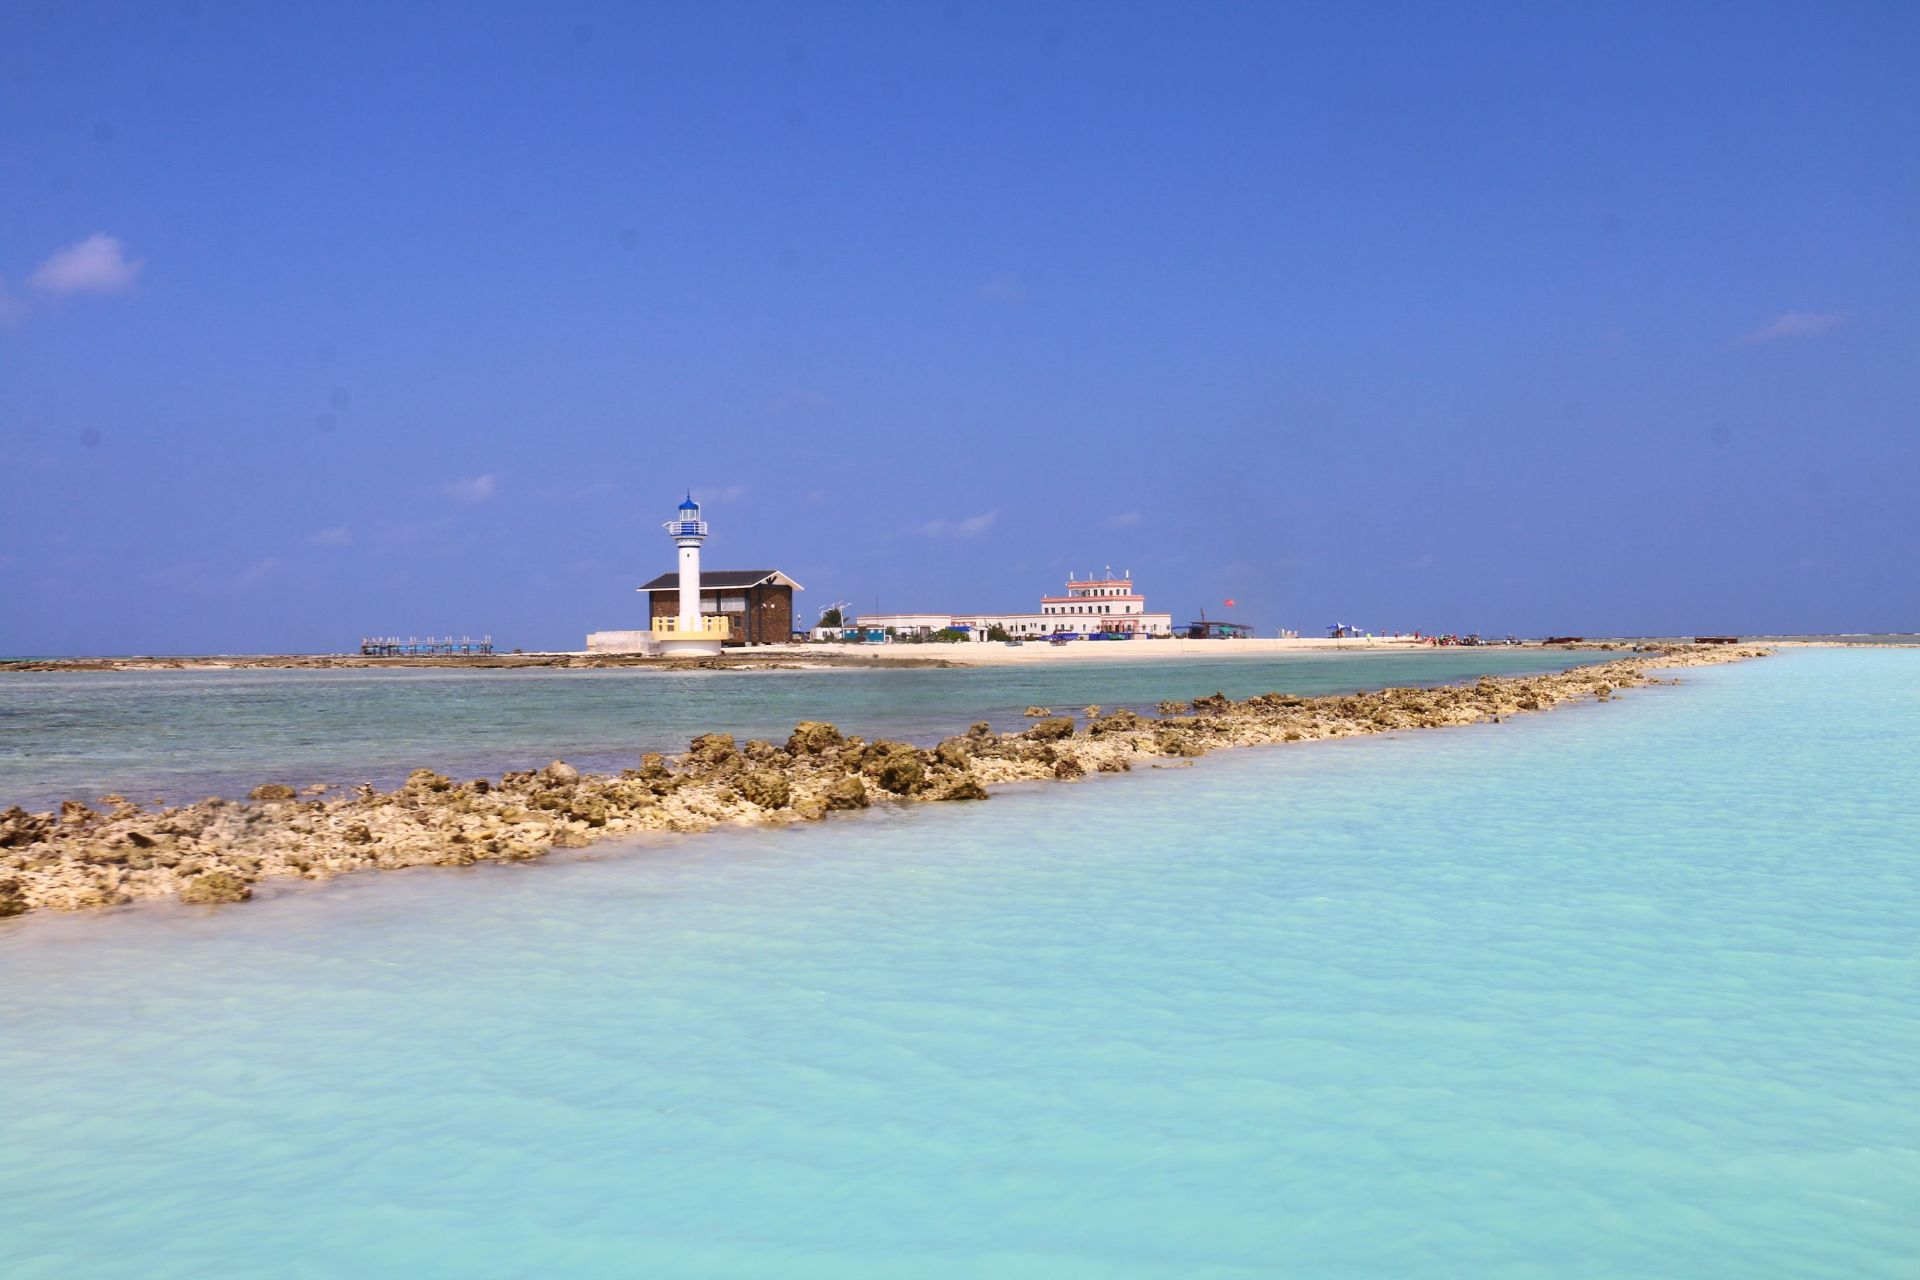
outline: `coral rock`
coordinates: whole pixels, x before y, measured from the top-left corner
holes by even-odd
[[[1120,710],[1090,723],[1086,728],[1090,736],[1101,736],[1110,734],[1137,731],[1146,728],[1150,722],[1132,711]]]
[[[697,737],[690,743],[690,756],[693,761],[705,764],[717,764],[732,759],[737,753],[736,741],[730,733],[709,733]]]
[[[837,750],[844,745],[845,740],[835,726],[826,722],[807,721],[797,724],[787,743],[787,751],[794,756],[817,755]]]
[[[908,744],[883,740],[875,743],[869,748],[862,771],[869,775],[886,791],[899,795],[912,795],[924,789],[927,781],[927,769],[921,753]]]
[[[989,798],[989,794],[979,780],[969,775],[958,780],[934,796],[935,800],[950,801],[985,800]]]
[[[937,762],[949,768],[964,770],[971,767],[972,753],[965,739],[957,737],[951,737],[939,743],[934,750],[934,755]]]
[[[736,790],[743,799],[762,808],[779,809],[788,807],[791,801],[791,785],[786,777],[772,770],[756,769],[743,774],[736,782]]]
[[[53,834],[52,814],[34,814],[26,812],[17,805],[0,814],[0,847],[19,847],[45,840]]]
[[[1056,717],[1041,720],[1028,728],[1024,736],[1035,741],[1051,741],[1071,737],[1074,731],[1074,724],[1070,717]]]
[[[243,878],[228,872],[214,871],[190,879],[180,888],[179,897],[182,902],[192,904],[221,904],[245,901],[252,897],[252,888]]]
[[[590,827],[601,827],[606,825],[610,816],[609,807],[604,799],[594,796],[574,800],[566,812],[571,820],[584,823]]]
[[[859,778],[850,776],[841,779],[828,788],[824,796],[827,809],[838,811],[863,809],[869,807],[870,801],[865,787]]]
[[[244,806],[216,798],[145,814],[119,796],[103,797],[104,812],[70,800],[53,813],[0,812],[0,916],[30,909],[82,910],[179,892],[184,901],[241,901],[251,882],[270,876],[324,877],[360,869],[535,859],[555,848],[582,847],[600,835],[641,830],[703,831],[721,823],[820,818],[831,812],[866,808],[877,793],[927,801],[979,799],[998,783],[1124,771],[1152,756],[1199,756],[1216,747],[1324,739],[1413,727],[1498,722],[1503,716],[1657,682],[1653,669],[1761,657],[1764,651],[1661,646],[1644,657],[1549,675],[1498,679],[1432,689],[1394,689],[1320,698],[1274,693],[1236,703],[1219,694],[1161,708],[1184,713],[1153,721],[1124,710],[1091,717],[1082,736],[1070,717],[1042,716],[1022,733],[997,733],[983,720],[928,752],[897,740],[868,744],[819,721],[798,725],[784,752],[758,739],[737,750],[728,734],[703,735],[681,762],[651,752],[619,776],[587,776],[565,763],[457,785],[431,770],[417,770],[394,792],[356,786],[350,799],[300,801],[279,783],[255,792],[275,802]],[[1155,768],[1188,767],[1185,758]]]

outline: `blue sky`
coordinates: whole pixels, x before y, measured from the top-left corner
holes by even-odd
[[[1073,568],[1130,568],[1155,607],[1309,630],[1331,623],[1528,633],[1920,629],[1920,314],[1920,7],[1909,5],[258,5],[0,4],[0,653],[334,650],[370,632],[492,634],[508,645],[577,647],[585,630],[637,622],[636,585],[673,564],[661,523],[689,485],[708,505],[710,566],[781,567],[808,587],[802,601],[900,609],[1027,608]]]

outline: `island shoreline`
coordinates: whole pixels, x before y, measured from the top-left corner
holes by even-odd
[[[1487,722],[1583,700],[1609,701],[1622,689],[1662,682],[1659,671],[1764,657],[1771,649],[1739,646],[1667,646],[1558,672],[1319,697],[1272,693],[1237,701],[1215,694],[1186,703],[1160,703],[1157,716],[1087,707],[1077,717],[1034,706],[1028,729],[996,733],[984,720],[927,748],[885,739],[869,742],[819,721],[801,722],[784,745],[709,732],[674,758],[651,752],[619,774],[586,775],[564,762],[463,783],[422,768],[389,792],[363,786],[344,796],[300,795],[283,783],[262,783],[244,803],[217,799],[152,811],[109,795],[104,810],[70,799],[53,812],[0,812],[0,915],[109,908],[157,897],[207,904],[245,901],[259,881],[295,877],[315,881],[364,870],[527,861],[627,834],[707,831],[720,826],[779,826],[882,804],[987,799],[989,787],[1130,771],[1137,764],[1182,763],[1222,748],[1269,745]]]

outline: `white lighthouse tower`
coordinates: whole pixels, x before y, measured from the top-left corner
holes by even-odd
[[[676,616],[654,618],[652,628],[658,651],[665,656],[711,656],[719,654],[729,631],[725,616],[703,617],[700,611],[701,593],[700,562],[701,547],[708,533],[708,525],[701,517],[700,507],[689,494],[664,526],[678,548],[678,612]]]

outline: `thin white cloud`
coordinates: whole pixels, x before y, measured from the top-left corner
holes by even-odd
[[[490,473],[468,478],[459,479],[442,486],[444,494],[458,501],[468,503],[479,503],[487,501],[495,495],[498,487],[498,477]]]
[[[1143,523],[1143,514],[1137,510],[1131,510],[1110,516],[1100,523],[1100,527],[1106,529],[1120,529],[1136,527]]]
[[[1781,339],[1815,337],[1830,332],[1844,322],[1845,317],[1837,313],[1822,313],[1791,311],[1780,314],[1766,324],[1742,337],[1739,342],[1747,345],[1770,342]]]
[[[981,298],[1009,306],[1019,306],[1027,300],[1027,288],[1019,275],[1009,272],[1000,275],[980,286],[978,293]]]
[[[352,541],[352,535],[349,527],[345,525],[316,531],[308,536],[307,543],[316,546],[340,547],[350,545]]]
[[[928,537],[944,537],[967,538],[979,536],[992,526],[998,518],[1000,512],[996,509],[988,512],[956,520],[936,520],[927,522],[918,527],[918,532]]]
[[[231,581],[232,587],[237,590],[249,590],[259,585],[277,571],[280,562],[275,558],[269,557],[257,561],[234,576]]]
[[[736,483],[692,486],[690,491],[695,500],[705,506],[722,505],[738,501],[744,498],[750,491],[747,485]]]
[[[122,240],[103,233],[97,233],[55,253],[39,265],[29,278],[28,285],[41,292],[59,295],[79,293],[115,293],[131,287],[143,266],[144,261],[128,259]]]

